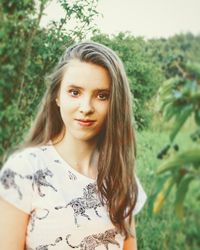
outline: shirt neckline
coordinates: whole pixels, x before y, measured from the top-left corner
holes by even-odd
[[[53,152],[56,156],[61,162],[61,163],[69,168],[71,172],[72,172],[76,175],[77,175],[82,178],[85,178],[93,182],[96,182],[97,180],[97,178],[94,179],[85,175],[81,173],[77,170],[72,167],[67,161],[62,158],[62,157],[58,152],[52,143],[51,141],[50,145],[48,145],[52,150]]]

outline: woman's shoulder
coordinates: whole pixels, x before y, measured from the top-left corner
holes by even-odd
[[[42,151],[41,147],[29,147],[18,150],[11,154],[7,159],[3,165],[0,171],[0,197],[9,202],[13,205],[25,212],[30,213],[32,209],[32,199],[34,191],[35,176],[38,177],[38,172],[43,166],[42,162],[41,165],[38,160],[39,152]]]
[[[23,165],[25,164],[31,166],[35,165],[35,163],[43,159],[45,156],[44,152],[47,150],[47,146],[45,145],[40,145],[38,146],[33,146],[19,149],[15,151],[7,157],[7,159],[4,164],[5,165]]]

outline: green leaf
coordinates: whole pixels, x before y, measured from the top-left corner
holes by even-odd
[[[163,186],[161,190],[157,195],[154,202],[153,207],[153,213],[156,214],[159,212],[163,205],[166,199],[174,184],[174,178],[172,177],[168,177],[170,178],[167,178],[163,185]]]
[[[195,122],[198,123],[196,124],[200,126],[200,107],[199,109],[195,111],[195,117],[194,115],[195,118]]]
[[[184,213],[183,208],[184,199],[185,199],[189,186],[190,182],[194,179],[194,177],[190,175],[187,175],[183,177],[179,185],[178,184],[178,188],[176,194],[175,207],[175,211],[176,215],[180,218],[182,218]]]
[[[158,167],[157,171],[157,174],[161,174],[168,171],[173,171],[177,170],[177,168],[184,166],[191,165],[191,164],[200,166],[200,148],[196,148],[194,149],[189,149],[177,154],[173,155],[170,159],[166,161]]]
[[[176,116],[178,111],[180,110],[176,108],[178,107],[173,107],[173,105],[174,104],[170,103],[167,105],[166,106],[164,110],[163,116],[164,116],[165,121],[169,121],[173,118],[171,117],[175,117]]]
[[[164,185],[164,184],[169,177],[171,175],[167,174],[162,176],[159,177],[159,179],[158,177],[156,181],[154,190],[155,190],[152,195],[149,195],[151,196],[147,199],[149,200],[148,205],[148,212],[149,216],[152,216],[153,213],[154,203],[158,194]]]
[[[176,119],[176,122],[170,135],[170,141],[173,142],[176,136],[186,121],[188,117],[189,117],[193,110],[193,106],[194,105],[190,104],[188,105],[182,109],[182,111],[180,115],[178,115],[178,119]]]

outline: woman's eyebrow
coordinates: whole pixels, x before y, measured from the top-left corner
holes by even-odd
[[[69,88],[78,88],[83,90],[84,88],[83,87],[72,84],[67,86]],[[110,89],[108,88],[99,88],[95,89],[95,91],[110,91]]]

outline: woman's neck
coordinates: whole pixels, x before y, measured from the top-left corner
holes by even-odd
[[[98,159],[99,153],[97,149],[97,145],[96,141],[90,141],[90,142],[78,140],[65,136],[64,137],[61,141],[54,145],[55,148],[62,158],[76,170],[81,173],[87,176],[95,179],[96,178],[97,170]],[[55,143],[55,140],[52,142]]]

